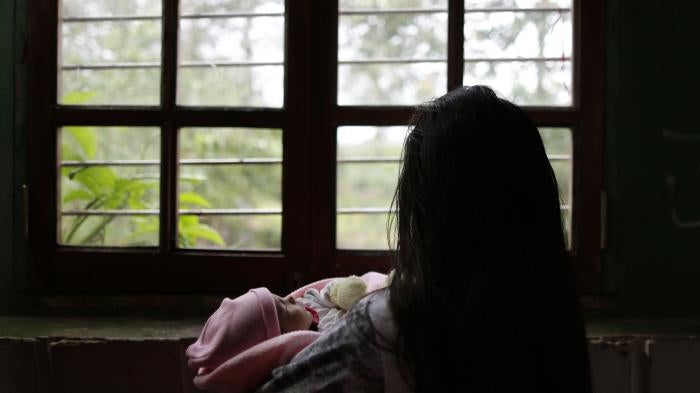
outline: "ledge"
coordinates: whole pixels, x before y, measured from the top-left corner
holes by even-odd
[[[21,339],[44,338],[125,340],[188,340],[197,338],[207,318],[169,319],[85,317],[0,317],[0,337]],[[700,336],[700,318],[668,318],[660,319],[630,318],[607,318],[591,320],[587,324],[588,338],[641,337],[676,337],[683,338]]]
[[[206,319],[176,319],[162,320],[139,318],[70,318],[48,317],[0,317],[0,337],[25,339],[36,338],[57,338],[123,340],[169,340],[194,339],[199,335],[202,326]]]

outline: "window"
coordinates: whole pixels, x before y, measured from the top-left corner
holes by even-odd
[[[489,84],[501,95],[525,106],[539,127],[562,190],[562,209],[570,235],[570,249],[584,289],[594,291],[597,285],[601,175],[601,41],[597,28],[601,7],[598,1],[562,0],[346,0],[317,2],[273,0],[230,1],[89,0],[54,0],[30,4],[29,50],[31,115],[29,119],[31,284],[42,290],[169,291],[235,291],[262,284],[279,291],[319,277],[361,272],[388,267],[387,215],[400,164],[400,152],[413,106],[463,84]]]

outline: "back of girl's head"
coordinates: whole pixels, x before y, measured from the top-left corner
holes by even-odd
[[[390,287],[390,304],[399,328],[398,352],[419,391],[439,391],[456,382],[480,391],[544,390],[544,366],[552,367],[547,357],[559,354],[554,347],[537,341],[544,329],[558,329],[547,333],[584,341],[578,305],[569,281],[557,183],[537,128],[522,109],[498,97],[488,87],[474,86],[458,89],[417,108],[404,147],[402,168],[394,200],[397,237],[396,277]],[[577,353],[585,357],[585,347]],[[580,374],[584,380],[587,369]]]

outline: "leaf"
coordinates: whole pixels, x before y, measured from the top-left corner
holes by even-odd
[[[155,233],[158,233],[159,229],[159,225],[158,221],[154,219],[155,220],[149,220],[142,222],[136,222],[137,229],[130,234],[124,239],[125,243],[131,245],[135,242],[141,238],[146,238],[146,240]]]
[[[71,202],[75,200],[92,200],[94,197],[94,195],[86,190],[82,189],[78,189],[70,192],[66,195],[65,195],[63,199],[63,203],[67,203]]]
[[[183,174],[179,176],[179,181],[186,183],[198,184],[202,182],[206,181],[206,176],[202,175],[188,174]]]
[[[72,161],[84,161],[84,158],[81,156],[76,152],[66,143],[62,143],[61,146],[61,160]]]
[[[77,105],[82,104],[87,102],[96,95],[96,92],[88,91],[72,91],[62,96],[62,104],[73,105]]]
[[[83,185],[96,195],[107,195],[113,190],[117,177],[112,169],[104,167],[89,167],[76,172],[73,176],[72,179]]]
[[[209,201],[200,195],[196,193],[191,192],[179,193],[179,200],[182,205],[196,206],[207,207],[212,207]]]
[[[181,229],[184,228],[194,226],[199,224],[199,219],[197,216],[193,215],[180,215],[179,218],[179,225]]]
[[[193,237],[196,239],[201,238],[209,241],[217,245],[221,246],[225,246],[226,244],[218,232],[213,228],[205,224],[197,224],[199,225],[190,226],[180,229],[186,237]]]
[[[85,155],[89,159],[94,158],[97,148],[97,137],[95,132],[92,128],[88,127],[77,127],[73,126],[71,127],[64,127],[62,131],[68,132],[78,143],[81,147]]]

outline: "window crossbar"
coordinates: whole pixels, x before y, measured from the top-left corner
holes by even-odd
[[[364,9],[342,10],[338,13],[341,15],[375,15],[398,14],[425,14],[446,13],[449,11],[445,8],[397,8],[395,9]],[[508,7],[500,7],[496,8],[471,8],[463,10],[466,13],[494,13],[515,12],[532,13],[555,12],[571,12],[571,8],[555,7],[530,7],[526,8]]]
[[[179,165],[259,165],[282,164],[282,158],[227,158],[225,159],[183,159],[179,160]],[[160,160],[89,160],[87,161],[65,161],[61,162],[61,166],[68,167],[99,166],[145,166],[160,165]]]
[[[335,211],[339,215],[364,214],[388,214],[393,213],[393,210],[387,207],[354,207],[352,208],[339,208]],[[561,210],[570,210],[571,206],[567,204],[563,205],[559,205]]]
[[[137,69],[160,68],[161,62],[132,62],[130,63],[104,63],[82,64],[62,65],[61,68],[63,71],[67,71],[115,69]],[[283,66],[285,62],[255,62],[251,61],[245,62],[220,62],[193,61],[191,62],[182,62],[178,64],[179,67],[188,68],[206,68],[229,67],[244,67],[267,66]]]
[[[182,159],[177,162],[181,165],[268,165],[283,164],[282,158],[226,158],[224,159]],[[156,166],[161,164],[161,160],[88,160],[86,161],[62,161],[60,165],[63,167],[80,167],[103,166],[125,167],[126,166]],[[356,158],[340,158],[335,161],[339,164],[374,163],[401,163],[400,157],[358,157]],[[561,154],[547,155],[549,161],[566,161],[571,159],[571,155]]]
[[[75,17],[67,17],[62,19],[62,22],[67,23],[103,22],[144,21],[158,21],[162,20],[162,15],[116,15],[114,16]],[[180,16],[180,19],[218,19],[241,18],[272,17],[283,17],[286,15],[282,12],[250,13],[240,12],[242,13],[222,13],[212,14],[208,13],[192,14],[184,14]]]
[[[208,216],[217,215],[215,216],[230,215],[238,216],[245,215],[278,215],[282,214],[282,209],[264,209],[182,209],[178,210],[178,215],[185,215]],[[93,210],[77,209],[73,210],[61,211],[61,215],[66,216],[151,216],[160,214],[159,209],[107,209]]]
[[[83,23],[106,22],[154,21],[161,21],[163,17],[160,15],[116,15],[110,16],[68,17],[60,19],[64,23]],[[339,15],[377,15],[410,14],[425,14],[446,13],[449,11],[445,8],[399,8],[395,9],[368,9],[340,10]],[[239,12],[235,13],[197,13],[180,15],[180,20],[193,19],[221,19],[244,18],[271,17],[285,17],[285,12],[272,12],[258,13]],[[531,13],[554,12],[571,12],[571,8],[553,7],[531,7],[527,8],[505,7],[500,8],[475,8],[465,9],[464,13],[495,13],[514,12]]]
[[[82,64],[65,65],[61,66],[61,71],[100,70],[125,69],[152,69],[161,67],[161,62],[134,62],[132,63],[104,63]],[[383,64],[409,64],[432,63],[446,63],[447,59],[441,58],[437,59],[425,58],[379,58],[375,59],[339,60],[338,65],[360,65]],[[184,62],[179,64],[179,67],[188,68],[247,67],[266,66],[283,66],[285,62],[212,62],[199,61],[195,62]],[[560,62],[573,60],[568,56],[563,56],[559,57],[504,57],[500,58],[480,57],[475,57],[465,58],[463,62],[550,62],[555,61]]]
[[[178,215],[213,216],[235,216],[282,215],[282,209],[263,208],[257,209],[235,209],[229,208],[227,209],[182,209],[178,210]],[[158,209],[111,209],[91,210],[78,209],[74,210],[61,211],[61,216],[153,216],[161,214]],[[388,214],[394,211],[387,207],[354,207],[352,208],[339,208],[335,211],[340,215],[363,214]],[[560,210],[571,210],[570,205],[560,205]]]

